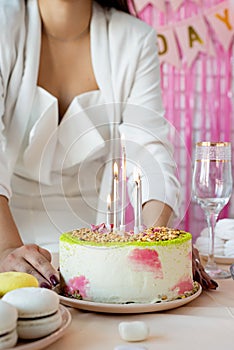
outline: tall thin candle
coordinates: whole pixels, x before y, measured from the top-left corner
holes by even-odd
[[[138,217],[139,223],[138,221],[139,227],[139,231],[142,231],[143,230],[143,226],[142,209],[142,189],[141,172],[139,168],[138,169],[138,180],[139,194],[138,211]]]
[[[136,168],[134,168],[134,181],[135,185],[134,192],[134,232],[135,234],[139,233],[139,182],[138,173]]]
[[[120,231],[125,231],[125,216],[126,198],[126,155],[125,140],[124,136],[122,133],[121,140],[122,152],[121,156],[122,164],[122,177],[121,175],[122,180],[121,184],[122,186],[121,205],[121,218]]]
[[[116,162],[114,164],[114,214],[113,212],[114,218],[114,223],[113,230],[116,231],[117,231],[118,223],[118,166]]]
[[[109,231],[111,228],[111,198],[110,194],[108,194],[107,199],[107,215],[106,222],[106,226],[108,229]]]

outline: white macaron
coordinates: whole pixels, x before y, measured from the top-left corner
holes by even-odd
[[[16,289],[5,294],[2,299],[17,308],[18,314],[17,330],[19,338],[24,339],[33,339],[40,338],[52,333],[59,328],[62,322],[62,318],[59,306],[59,296],[51,290],[43,288],[29,287]]]
[[[17,325],[17,320],[18,314],[17,309],[13,306],[4,301],[0,300],[0,349],[5,349],[10,348],[15,346],[17,342],[17,338],[18,338],[16,329]]]

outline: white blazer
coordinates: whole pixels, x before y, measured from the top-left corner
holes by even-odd
[[[127,150],[129,157],[142,166],[146,175],[143,179],[143,202],[152,199],[156,199],[166,203],[173,208],[176,215],[178,214],[180,186],[174,173],[176,165],[173,159],[171,146],[168,140],[168,127],[164,115],[160,87],[160,69],[156,45],[156,34],[153,28],[132,16],[114,9],[107,11],[94,2],[91,24],[91,52],[93,68],[97,83],[104,97],[106,103],[110,104],[110,130],[112,138],[118,138],[120,134],[124,134],[129,143]],[[0,138],[1,142],[0,159],[0,193],[10,198],[11,194],[11,178],[30,115],[37,82],[40,52],[41,24],[37,0],[0,0],[0,21],[1,25],[0,48]],[[106,194],[110,192],[111,182],[110,169],[106,169],[102,183],[102,198],[106,198]],[[142,153],[141,149],[146,149],[155,162],[149,162]],[[132,169],[130,165],[127,175],[132,176]],[[112,153],[111,158],[119,155]],[[131,147],[137,143],[140,147]]]

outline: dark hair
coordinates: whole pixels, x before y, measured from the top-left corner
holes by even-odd
[[[130,7],[131,6],[135,13],[135,9],[134,0],[96,0],[96,2],[100,4],[103,7],[110,8],[114,8],[121,11],[128,13],[130,13]],[[131,5],[129,7],[129,3],[131,3]]]

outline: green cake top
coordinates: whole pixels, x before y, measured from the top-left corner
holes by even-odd
[[[178,244],[192,239],[192,235],[189,233],[178,229],[174,229],[166,227],[151,227],[145,229],[137,235],[132,232],[110,232],[103,230],[94,230],[91,228],[84,228],[65,233],[60,236],[60,241],[65,241],[70,243],[88,245],[96,245],[98,246],[103,245],[107,246],[120,245],[147,245],[161,245]]]

